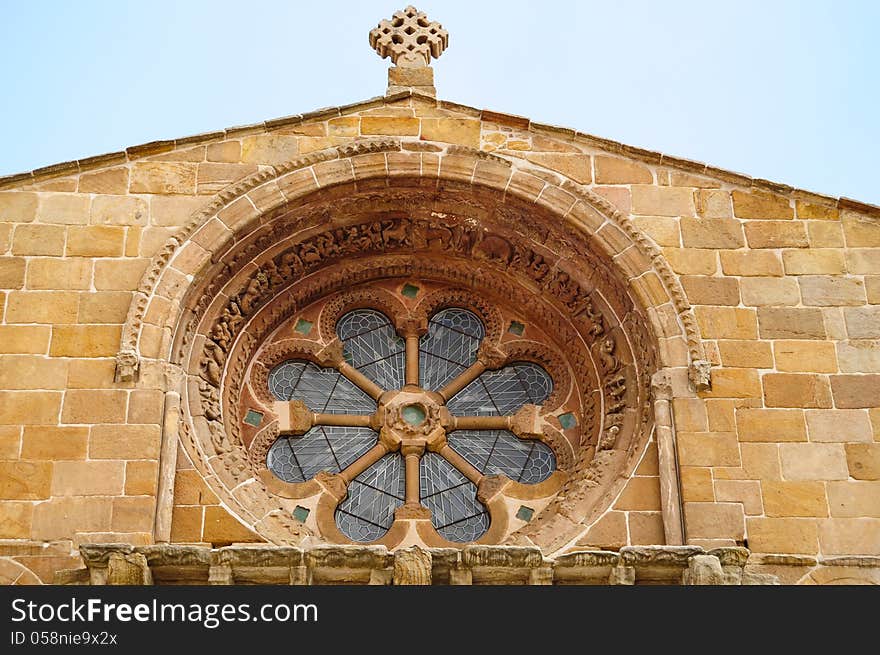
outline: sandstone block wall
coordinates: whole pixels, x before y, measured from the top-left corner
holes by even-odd
[[[805,556],[806,567],[824,557],[880,554],[880,208],[829,198],[514,117],[405,94],[398,97],[174,141],[160,142],[0,180],[0,553],[16,575],[51,581],[53,570],[70,566],[80,542],[152,543],[157,490],[164,389],[160,366],[145,365],[137,382],[114,383],[114,360],[130,302],[151,257],[214,194],[243,177],[310,152],[376,135],[459,144],[539,165],[605,197],[660,247],[694,311],[707,356],[713,365],[711,390],[694,393],[683,379],[675,381],[673,406],[681,490],[689,542],[706,547],[746,545],[755,553]],[[652,442],[623,492],[577,545],[609,547],[663,543],[656,447]],[[172,541],[221,545],[259,539],[220,504],[181,449],[174,491]],[[158,359],[164,334],[160,326],[146,325],[143,355]]]

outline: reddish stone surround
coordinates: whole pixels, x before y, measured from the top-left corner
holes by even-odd
[[[255,518],[255,529],[271,540],[295,540],[286,529],[261,527],[286,511],[279,497],[300,499],[322,494],[317,503],[317,525],[297,527],[301,535],[308,530],[335,541],[346,541],[332,525],[332,511],[340,499],[340,485],[329,479],[289,486],[267,476],[262,459],[276,429],[270,422],[258,431],[242,422],[246,404],[268,403],[264,383],[271,365],[294,355],[322,365],[332,364],[337,351],[330,328],[342,311],[367,305],[385,311],[397,327],[425,325],[428,315],[445,306],[462,306],[477,312],[488,327],[487,345],[498,352],[499,361],[534,360],[552,372],[557,390],[547,404],[545,438],[555,444],[565,476],[564,499],[555,501],[513,536],[499,517],[485,538],[492,543],[504,538],[544,542],[548,521],[559,512],[599,516],[640,455],[651,429],[650,378],[657,361],[647,327],[625,289],[614,283],[609,267],[591,253],[589,241],[567,228],[546,228],[550,220],[525,224],[525,233],[514,228],[511,220],[538,217],[515,200],[484,190],[478,195],[456,187],[428,195],[418,189],[418,180],[402,180],[380,193],[338,186],[262,219],[254,231],[224,252],[213,266],[196,279],[176,340],[176,352],[189,376],[184,406],[193,417],[183,430],[192,459],[204,465],[207,480],[229,480],[214,491]],[[537,490],[507,489],[510,498],[553,496],[563,482],[561,474]],[[320,325],[316,339],[290,338],[292,324],[301,317]],[[511,319],[525,317],[537,339],[514,338],[504,329]],[[417,304],[398,293],[405,281],[416,281],[426,289]],[[580,418],[577,430],[565,430],[555,417],[571,410]],[[402,528],[386,534],[387,545],[394,545],[406,536]],[[577,526],[565,533],[549,529],[551,542],[571,537]],[[493,489],[498,514],[503,511],[498,489]],[[588,269],[572,260],[593,262]],[[256,351],[265,340],[264,355]],[[251,495],[241,501],[243,488]]]

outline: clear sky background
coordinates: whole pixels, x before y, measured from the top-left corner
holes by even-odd
[[[631,0],[565,2],[554,0],[420,0],[416,5],[450,32],[450,47],[434,65],[439,98],[514,114],[823,193],[880,204],[880,2],[869,0],[699,2]],[[388,60],[380,60],[368,46],[368,30],[406,4],[406,0],[319,1],[277,0],[22,1],[0,0],[0,176],[116,150],[148,141],[180,137],[366,99],[385,93]]]

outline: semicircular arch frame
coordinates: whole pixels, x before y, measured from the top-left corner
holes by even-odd
[[[607,261],[618,282],[643,309],[659,346],[654,398],[658,443],[665,434],[668,484],[662,485],[668,490],[678,485],[669,402],[673,394],[669,371],[676,371],[698,390],[709,386],[708,367],[695,316],[677,279],[658,247],[610,202],[585,187],[549,169],[512,157],[504,157],[457,145],[384,139],[362,139],[347,145],[325,149],[255,173],[221,191],[155,254],[142,278],[127,315],[116,360],[117,381],[132,381],[144,361],[175,365],[173,352],[189,295],[200,275],[237,244],[238,237],[314,193],[343,185],[362,185],[375,191],[403,178],[417,178],[423,189],[438,188],[447,183],[484,188],[522,204],[533,204],[589,239],[592,248]],[[678,494],[667,491],[662,502],[667,543],[683,543],[686,537]],[[176,375],[168,375],[167,390],[172,392]]]

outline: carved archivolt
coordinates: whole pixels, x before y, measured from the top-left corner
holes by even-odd
[[[117,361],[117,377],[130,380],[136,373],[140,358],[139,342],[144,318],[163,275],[167,275],[184,247],[200,234],[206,233],[205,241],[215,243],[218,224],[226,225],[217,216],[239,204],[250,215],[239,223],[253,222],[319,190],[313,170],[340,160],[361,158],[388,152],[398,153],[394,162],[386,159],[385,166],[371,173],[377,177],[401,176],[415,169],[429,179],[439,171],[437,158],[443,154],[472,159],[471,186],[486,186],[534,203],[534,198],[518,191],[517,187],[509,184],[512,173],[511,162],[499,156],[466,147],[439,143],[435,146],[440,154],[409,151],[403,152],[398,138],[360,140],[349,144],[314,152],[257,172],[224,189],[166,242],[148,266],[134,295],[123,329]],[[652,263],[651,271],[659,275],[684,330],[690,359],[685,365],[697,362],[706,363],[695,317],[676,277],[656,246],[634,226],[631,220],[604,198],[586,188],[538,166],[517,161],[517,169],[550,188],[558,190],[561,194],[541,194],[549,198],[562,196],[562,201],[551,209],[592,236],[595,248],[613,254],[621,249],[608,243],[578,218],[580,204],[585,215],[597,215],[622,229],[629,239]],[[478,174],[476,164],[481,161],[495,163],[510,169],[505,177]],[[498,206],[498,214],[515,222],[528,221],[528,216]],[[227,248],[237,223],[215,247],[221,251]],[[421,166],[424,156],[435,157],[429,165]],[[365,172],[357,179],[370,180],[370,173]],[[407,157],[416,160],[408,166],[403,162]],[[573,198],[579,201],[573,206],[568,201]],[[541,229],[531,223],[528,230]],[[667,362],[672,366],[682,365],[677,362]],[[558,184],[546,181],[559,180]]]
[[[575,524],[599,515],[628,476],[652,429],[649,377],[659,366],[651,310],[640,309],[634,272],[621,276],[609,257],[621,249],[604,243],[596,233],[585,228],[588,215],[618,224],[649,257],[651,245],[619,213],[593,194],[567,183],[555,185],[540,171],[547,199],[554,188],[565,194],[554,207],[536,203],[512,182],[523,170],[456,146],[455,160],[471,159],[469,181],[450,178],[426,188],[418,178],[387,177],[403,158],[416,160],[435,153],[402,152],[396,140],[380,140],[323,151],[248,178],[221,195],[182,230],[154,260],[131,307],[118,362],[121,377],[135,374],[138,358],[138,340],[143,319],[157,293],[166,293],[179,313],[164,320],[176,327],[168,358],[187,372],[181,437],[194,462],[224,503],[270,541],[295,544],[306,535],[345,541],[325,518],[346,493],[332,478],[316,478],[313,484],[283,490],[265,469],[265,456],[278,432],[267,382],[272,366],[296,357],[323,366],[340,366],[343,350],[334,332],[343,313],[368,306],[388,316],[400,334],[422,335],[432,314],[443,307],[465,307],[481,318],[488,332],[479,357],[488,370],[513,361],[534,361],[550,372],[556,387],[543,407],[541,438],[552,446],[565,477],[544,492],[534,518],[526,524],[507,518],[491,530],[491,539],[548,546],[559,542],[558,516],[576,517]],[[191,242],[207,249],[212,256],[187,269],[178,256]],[[692,360],[702,358],[699,341],[682,318]],[[178,290],[163,284],[165,276],[191,275],[192,285]],[[681,317],[690,312],[682,295],[671,289],[669,301]],[[288,518],[298,502],[313,510],[306,523]],[[655,272],[670,286],[676,281],[656,252]],[[502,183],[494,174],[476,175],[482,165],[505,169],[508,179]],[[528,498],[526,491],[507,485],[504,498]],[[357,170],[368,162],[382,170],[359,178]],[[423,290],[415,299],[401,292],[407,284]],[[251,410],[264,416],[259,427],[247,422]],[[332,173],[339,179],[320,187],[316,183]],[[391,530],[388,545],[405,535]],[[525,335],[510,328],[528,324]],[[314,326],[306,333],[297,332],[300,325]]]
[[[416,205],[417,197],[398,196],[409,208],[405,218],[371,215],[358,206],[359,196],[348,194],[347,206],[327,222],[321,210],[306,213],[300,222],[281,218],[260,228],[273,233],[275,246],[249,262],[243,275],[220,261],[201,284],[219,290],[190,304],[188,320],[177,338],[184,368],[193,372],[188,405],[200,419],[191,430],[206,435],[192,456],[210,464],[214,478],[228,478],[232,489],[257,480],[267,492],[259,503],[266,513],[283,511],[283,502],[294,500],[315,505],[313,530],[326,540],[345,541],[332,522],[333,511],[345,496],[345,482],[331,477],[316,478],[314,483],[288,485],[272,479],[264,461],[277,431],[272,397],[268,393],[268,376],[273,367],[288,359],[306,360],[323,367],[342,365],[342,348],[334,330],[340,316],[354,308],[369,307],[383,312],[399,330],[423,333],[429,317],[442,308],[459,307],[473,311],[485,323],[486,335],[480,354],[489,369],[517,361],[532,361],[547,369],[556,385],[542,407],[538,436],[553,447],[565,476],[531,490],[512,483],[497,484],[487,479],[483,493],[494,512],[504,512],[484,538],[540,541],[540,530],[554,515],[545,509],[515,533],[505,498],[547,502],[564,486],[567,496],[576,497],[580,489],[616,483],[626,478],[626,463],[643,447],[651,426],[648,389],[639,382],[655,368],[654,346],[637,359],[620,319],[645,323],[630,300],[602,289],[599,276],[579,273],[554,251],[551,232],[539,244],[488,220],[475,224],[464,216],[445,211],[441,221]],[[392,547],[407,534],[404,528],[389,531],[383,543]],[[249,426],[244,417],[254,410],[267,420],[265,427]],[[416,530],[425,543],[442,544],[427,526]],[[619,466],[609,466],[603,452],[620,453]],[[407,299],[402,291],[407,285],[419,290],[418,299]],[[314,325],[305,337],[296,335],[297,324]],[[265,238],[254,234],[241,248]],[[526,330],[525,335],[509,329],[516,323]],[[418,522],[423,516],[403,517]],[[235,262],[235,251],[225,256]],[[593,261],[584,249],[584,261]]]

